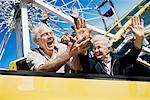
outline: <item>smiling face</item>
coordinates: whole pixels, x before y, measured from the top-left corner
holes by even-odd
[[[93,49],[95,57],[100,60],[106,62],[110,59],[110,55],[109,52],[110,52],[109,48],[111,45],[109,42],[109,38],[103,35],[96,34],[98,35],[94,35],[93,38],[93,46],[94,48]]]
[[[103,61],[103,60],[107,59],[107,54],[109,51],[108,47],[104,45],[98,41],[93,44],[94,48],[93,49],[95,57]]]
[[[50,27],[49,29],[49,27],[45,25],[41,25],[41,27],[40,25],[38,29],[37,40],[37,44],[43,49],[45,53],[52,52],[54,49],[55,41],[54,43],[55,39],[55,36],[51,29]]]

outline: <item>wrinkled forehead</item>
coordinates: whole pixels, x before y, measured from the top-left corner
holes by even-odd
[[[40,33],[51,32],[52,32],[52,29],[46,25],[44,24],[40,24],[38,28],[38,32]]]
[[[94,41],[93,40],[93,44],[94,48],[96,46],[106,47],[110,47],[111,45],[109,42],[109,41],[101,39],[98,40]]]
[[[100,46],[104,44],[100,41],[96,41],[94,42],[93,43],[94,48],[96,46]]]
[[[93,47],[100,47],[104,48],[108,46],[107,45],[105,42],[101,41],[96,41],[93,43]]]

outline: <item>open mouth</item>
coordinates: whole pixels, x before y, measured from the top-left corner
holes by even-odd
[[[103,57],[103,53],[101,52],[96,52],[95,54],[96,58],[102,59],[101,58]]]
[[[47,45],[51,45],[53,42],[54,41],[51,41],[47,42]]]
[[[97,56],[100,56],[104,53],[100,52],[95,52],[96,57]]]
[[[47,43],[48,47],[51,47],[53,43],[53,39],[52,41],[48,41]]]

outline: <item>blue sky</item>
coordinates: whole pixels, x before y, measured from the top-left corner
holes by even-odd
[[[6,68],[6,70],[9,66],[9,62],[16,59],[16,36],[15,32],[13,32],[10,37],[8,43],[7,42],[6,48],[1,60],[0,61],[0,68]],[[119,16],[120,17],[121,17],[129,10],[138,2],[141,0],[112,0],[112,2],[113,2],[117,12]],[[92,24],[103,28],[103,24],[101,20],[97,21],[97,20],[93,21],[90,21],[87,23]],[[87,4],[90,0],[80,0],[83,5],[86,6]],[[108,4],[107,4],[101,9],[101,13],[102,11],[103,13],[107,10],[105,9],[108,9]],[[0,44],[2,40],[5,33],[5,32],[1,33],[0,34]],[[108,25],[112,23],[115,20],[107,20],[106,22]],[[35,47],[35,46],[32,42],[31,47],[31,48]],[[95,0],[95,2],[99,2],[101,0]],[[68,0],[63,0],[66,1],[70,1]]]

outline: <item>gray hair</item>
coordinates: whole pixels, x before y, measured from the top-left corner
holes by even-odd
[[[39,27],[43,27],[46,26],[46,27],[48,26],[43,23],[38,23],[32,30],[32,38],[33,42],[37,43],[37,35],[39,32]]]
[[[105,47],[110,47],[111,45],[109,41],[109,38],[103,35],[101,35],[97,34],[99,35],[94,35],[93,38],[93,45],[97,42],[99,42],[101,44],[107,46]]]

